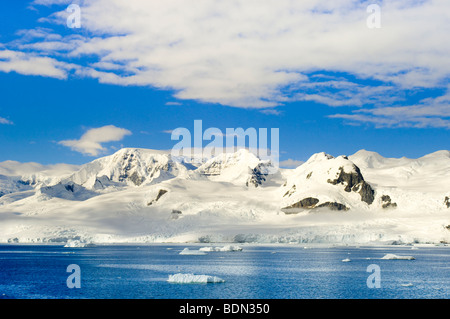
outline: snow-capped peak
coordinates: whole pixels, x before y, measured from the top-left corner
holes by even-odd
[[[95,188],[102,188],[111,184],[118,183],[122,185],[138,186],[168,179],[182,175],[187,175],[187,169],[183,164],[173,160],[171,156],[168,152],[133,148],[126,148],[120,150],[112,155],[95,160],[93,162],[83,165],[81,169],[62,182],[64,183],[70,181],[90,189]]]
[[[269,174],[269,170],[274,168],[272,164],[269,160],[262,160],[249,150],[245,149],[241,149],[234,153],[224,153],[210,159],[203,164],[197,169],[197,173],[206,176],[214,181],[227,182],[249,186],[250,185],[257,186],[261,185],[266,181]]]
[[[370,185],[366,183],[359,168],[346,156],[342,156],[334,157],[323,152],[315,154],[305,163],[294,170],[293,174],[289,176],[282,190],[283,200],[285,207],[299,208],[305,207],[309,208],[320,207],[323,205],[338,207],[345,210],[354,204],[361,207],[361,201],[370,205],[374,199],[374,193]]]

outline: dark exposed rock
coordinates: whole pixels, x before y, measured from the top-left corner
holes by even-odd
[[[374,191],[368,183],[364,179],[361,173],[359,168],[355,165],[353,165],[354,171],[350,173],[346,173],[342,167],[339,168],[339,176],[334,180],[327,179],[327,182],[333,185],[341,184],[345,185],[345,192],[351,192],[351,191],[359,193],[361,197],[361,200],[365,202],[369,205],[373,203],[374,199]]]
[[[446,196],[444,201],[444,205],[445,204],[447,208],[450,208],[450,198],[447,196]]]
[[[306,177],[306,179],[308,179],[312,176],[313,172],[310,172]]]
[[[172,210],[171,214],[171,218],[174,219],[178,219],[181,214],[182,216],[182,212],[178,210]]]
[[[315,208],[321,208],[325,207],[331,209],[329,210],[333,210],[342,211],[340,210],[348,211],[349,209],[348,207],[343,204],[335,202],[326,202],[324,203],[319,205]]]
[[[343,204],[335,202],[326,202],[319,205],[317,205],[320,201],[316,198],[308,197],[290,206],[285,207],[281,209],[284,213],[289,214],[293,214],[298,213],[305,209],[330,208],[329,209],[338,211],[342,210],[346,211],[350,209],[349,208]]]
[[[293,185],[293,187],[283,195],[283,197],[290,196],[294,193],[296,189],[296,185]]]
[[[18,180],[17,183],[25,186],[30,186],[32,184],[31,181]]]
[[[133,182],[136,186],[140,186],[145,180],[145,178],[138,175],[137,172],[134,172],[128,179]]]
[[[383,195],[381,198],[382,203],[382,207],[383,209],[392,208],[396,208],[397,206],[397,204],[392,202],[392,201],[389,195]]]
[[[352,189],[354,192],[358,192],[360,194],[361,198],[362,201],[365,202],[370,205],[371,204],[373,203],[374,199],[374,191],[369,184],[364,181],[357,185],[352,188]]]
[[[265,183],[268,173],[267,168],[265,164],[263,163],[259,163],[255,168],[251,169],[249,167],[249,172],[250,176],[246,183],[246,186],[253,185],[256,187],[260,186],[264,181]]]
[[[333,185],[341,184],[346,185],[345,190],[347,192],[351,192],[353,187],[363,182],[364,180],[362,175],[360,172],[359,168],[354,165],[353,166],[356,172],[346,173],[342,167],[339,168],[339,176],[334,180],[332,180],[328,179],[327,182]]]
[[[65,185],[65,188],[67,191],[74,192],[74,184],[69,184]]]
[[[151,206],[151,205],[159,200],[162,196],[168,192],[167,190],[161,189],[160,189],[155,199],[148,203],[147,206]]]
[[[314,208],[317,203],[319,203],[319,200],[316,198],[308,197],[290,206],[284,208],[282,209],[299,208],[304,208],[309,209]]]

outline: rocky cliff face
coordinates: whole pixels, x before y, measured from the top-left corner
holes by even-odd
[[[342,211],[340,210],[346,211],[350,209],[343,204],[335,202],[326,202],[319,204],[319,199],[310,197],[304,199],[289,206],[282,208],[282,211],[287,214],[294,214],[306,210],[325,208],[335,211]]]
[[[333,185],[341,184],[345,186],[344,190],[347,192],[355,192],[360,194],[361,200],[369,205],[373,203],[374,199],[374,191],[369,184],[365,182],[360,170],[357,166],[353,164],[351,172],[345,172],[343,167],[339,167],[338,176],[335,180],[328,179],[327,182]]]
[[[99,189],[111,186],[139,186],[173,178],[177,176],[187,174],[188,169],[183,164],[173,160],[171,155],[163,152],[139,149],[123,149],[112,155],[101,158],[85,165],[78,171],[61,182],[64,184],[69,182],[73,182],[89,189]]]
[[[323,153],[319,153],[314,155],[304,164],[297,168],[294,172],[288,179],[282,190],[283,196],[282,202],[286,204],[281,210],[290,212],[322,208],[328,208],[332,210],[349,210],[353,206],[363,206],[362,203],[370,205],[374,202],[375,196],[375,192],[369,183],[366,182],[359,168],[345,156],[340,156],[336,158],[328,154]],[[359,195],[359,201],[354,195]]]
[[[263,185],[274,175],[269,173],[273,167],[271,162],[267,160],[262,160],[251,152],[245,149],[241,149],[234,153],[230,153],[222,154],[207,161],[196,170],[196,173],[206,177],[212,181],[227,182],[239,185],[244,185],[248,187],[258,187]]]

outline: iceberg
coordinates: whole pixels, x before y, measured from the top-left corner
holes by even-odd
[[[199,251],[206,252],[230,252],[241,251],[243,250],[241,247],[233,245],[226,245],[228,246],[220,247],[204,247],[199,249]]]
[[[197,250],[191,250],[188,248],[186,248],[178,254],[183,255],[205,255],[207,254],[203,251]]]
[[[187,274],[179,273],[178,273],[173,275],[169,275],[169,277],[168,282],[182,284],[196,284],[217,283],[222,283],[226,281],[216,276],[202,275]]]
[[[392,254],[386,254],[385,256],[380,259],[389,260],[414,260],[416,259],[412,256],[403,256]]]
[[[69,240],[64,247],[69,248],[83,248],[94,247],[95,245],[93,243],[81,241],[79,240]]]

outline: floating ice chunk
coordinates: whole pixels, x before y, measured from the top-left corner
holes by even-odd
[[[186,248],[178,254],[183,255],[205,255],[207,254],[203,251],[197,250],[191,250],[188,248]]]
[[[352,261],[348,258],[344,259],[343,258],[342,262],[348,262]]]
[[[199,249],[199,251],[206,252],[230,252],[241,251],[243,250],[241,247],[232,245],[226,245],[228,246],[220,247],[204,247]]]
[[[416,259],[412,256],[401,256],[393,254],[386,254],[385,256],[380,259],[391,260],[414,260]]]
[[[179,273],[178,273],[173,275],[169,275],[168,283],[169,282],[173,283],[186,284],[196,284],[217,283],[222,283],[226,281],[216,276],[202,275],[187,274]]]
[[[84,248],[93,247],[96,245],[90,242],[88,242],[77,240],[69,240],[64,247],[69,248]]]
[[[406,287],[411,287],[414,285],[412,283],[408,283],[406,284],[401,284],[401,286]]]

